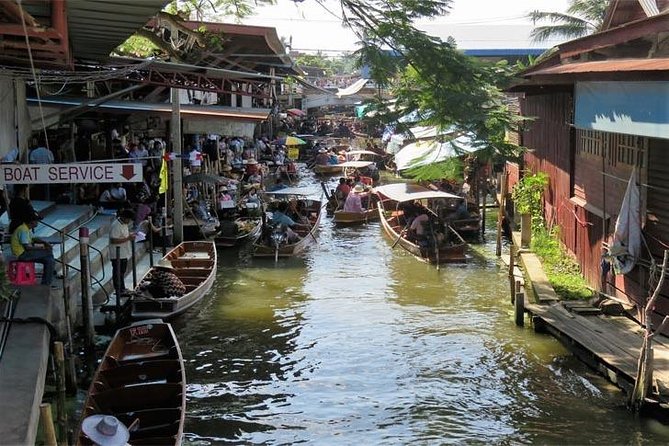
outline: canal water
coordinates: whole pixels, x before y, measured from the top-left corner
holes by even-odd
[[[324,445],[379,444],[656,444],[669,442],[669,428],[651,420],[634,418],[624,408],[624,395],[575,359],[554,339],[514,325],[506,272],[494,255],[493,223],[485,243],[472,247],[468,264],[436,267],[420,263],[384,238],[379,222],[360,227],[340,228],[323,218],[318,243],[302,259],[254,260],[245,251],[220,251],[218,275],[211,296],[174,323],[186,363],[188,381],[186,442],[194,445],[227,444],[289,445],[299,443]]]

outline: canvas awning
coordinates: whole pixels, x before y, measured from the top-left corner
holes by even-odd
[[[374,191],[385,196],[392,200],[399,202],[403,202],[426,199],[437,199],[441,198],[452,199],[463,199],[463,197],[445,192],[432,190],[419,185],[408,183],[397,183],[375,187]]]
[[[605,132],[620,133],[658,138],[669,139],[669,108],[667,108],[667,97],[669,97],[669,81],[641,81],[639,82],[577,82],[575,92],[575,114],[574,123],[576,128],[596,130]]]
[[[358,169],[367,167],[375,163],[372,161],[347,161],[336,165],[343,168],[354,168]]]
[[[431,164],[444,161],[449,158],[455,157],[465,153],[471,153],[478,149],[473,147],[471,138],[465,136],[461,136],[453,140],[442,142],[436,140],[420,141],[409,144],[400,150],[395,156],[395,163],[398,171],[404,170],[410,168]]]

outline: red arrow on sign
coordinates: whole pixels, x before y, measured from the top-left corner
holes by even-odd
[[[135,176],[135,171],[134,166],[133,164],[129,164],[127,165],[123,165],[122,167],[122,171],[121,176],[128,180],[128,181]]]

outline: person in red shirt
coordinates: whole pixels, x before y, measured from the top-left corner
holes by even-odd
[[[341,177],[339,181],[339,184],[336,189],[335,192],[336,195],[338,200],[344,200],[349,194],[351,190],[351,187],[347,184],[346,179],[346,178]]]

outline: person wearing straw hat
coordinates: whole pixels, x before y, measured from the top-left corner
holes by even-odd
[[[349,212],[353,212],[360,213],[364,212],[362,205],[362,195],[365,191],[363,186],[358,184],[352,190],[348,195],[344,204],[344,211]]]
[[[177,298],[186,294],[186,286],[176,274],[176,270],[168,259],[161,259],[153,268],[144,280],[137,285],[140,292],[148,292],[154,298]]]
[[[83,419],[81,428],[82,432],[92,441],[94,445],[101,446],[126,446],[130,437],[129,429],[115,417],[110,415],[93,415]]]

